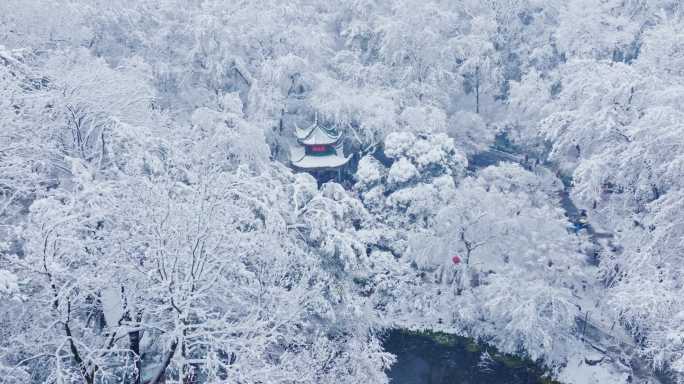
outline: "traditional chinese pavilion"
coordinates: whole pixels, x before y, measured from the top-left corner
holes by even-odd
[[[328,171],[338,171],[347,164],[351,156],[344,157],[342,142],[340,133],[334,128],[327,128],[319,126],[316,122],[308,128],[301,129],[295,125],[295,133],[297,141],[290,148],[290,161],[293,168],[300,170],[309,172]]]

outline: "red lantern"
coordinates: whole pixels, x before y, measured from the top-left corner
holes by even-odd
[[[452,262],[456,265],[457,265],[461,262],[461,258],[457,255],[456,255],[452,257]]]

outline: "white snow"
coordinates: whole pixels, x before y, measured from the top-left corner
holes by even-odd
[[[414,145],[416,141],[416,137],[412,133],[408,132],[392,132],[385,138],[384,147],[385,154],[390,157],[395,158],[405,154]]]
[[[106,321],[109,326],[113,326],[117,325],[123,314],[122,309],[122,303],[120,290],[115,288],[109,288],[103,290],[101,298],[103,311]]]
[[[388,356],[374,330],[385,327],[442,330],[489,341],[500,351],[542,359],[567,383],[612,384],[662,368],[684,384],[684,125],[684,27],[681,0],[625,1],[620,0],[328,2],[322,0],[238,2],[207,1],[109,2],[0,0],[0,304],[0,378],[6,365],[32,374],[15,382],[82,382],[85,370],[97,372],[98,380],[116,380],[130,360],[126,331],[116,327],[125,308],[143,334],[144,371],[169,351],[168,380],[185,381],[188,364],[201,368],[204,376],[230,382],[387,383]],[[343,181],[322,184],[306,170],[338,170]],[[91,314],[102,309],[108,326],[93,333]],[[568,227],[579,222],[577,210],[586,210],[587,228],[577,232]],[[306,145],[337,146],[331,155],[305,150]],[[355,174],[350,164],[349,148],[362,156]],[[77,350],[89,368],[76,367]],[[57,325],[68,319],[72,335]]]
[[[356,176],[355,176],[358,182],[364,185],[371,185],[375,183],[380,182],[382,177],[382,166],[376,159],[371,156],[364,156],[359,162],[357,169]]]
[[[405,183],[416,177],[418,174],[418,170],[407,158],[402,158],[394,163],[393,163],[388,173],[388,182],[392,184]]]
[[[18,290],[18,281],[16,276],[10,272],[5,270],[0,270],[0,298],[3,295],[10,295]]]
[[[623,384],[628,383],[627,379],[629,374],[625,372],[618,372],[610,365],[606,363],[599,363],[595,365],[590,365],[585,362],[583,356],[573,356],[565,368],[561,370],[557,378],[561,383],[574,384]]]
[[[327,156],[305,156],[299,160],[295,161],[292,161],[293,166],[303,169],[317,169],[336,168],[340,167],[344,165],[350,160],[351,156],[347,157],[347,158],[336,155],[331,155]]]

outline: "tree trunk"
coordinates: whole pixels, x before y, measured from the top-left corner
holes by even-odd
[[[169,350],[165,354],[161,362],[161,364],[156,373],[153,377],[147,384],[159,384],[164,377],[165,372],[169,365],[173,356],[174,356],[178,343],[178,339],[174,339],[174,340],[169,347]]]
[[[73,341],[74,337],[72,333],[70,325],[71,309],[71,301],[67,298],[67,310],[66,308],[67,316],[66,321],[63,322],[63,327],[67,338],[69,343],[69,348],[71,353],[74,360],[78,366],[82,376],[87,384],[93,384],[96,370],[98,369],[96,365],[92,371],[88,370],[88,366],[81,356],[79,351],[76,345]],[[54,290],[54,283],[52,286]],[[54,300],[57,302],[57,299]]]
[[[136,330],[128,333],[129,341],[129,345],[130,349],[134,355],[135,360],[135,370],[133,384],[142,384],[142,365],[140,349],[140,343],[142,335],[142,330]],[[139,324],[142,319],[142,312],[138,312],[136,315],[136,323]]]
[[[133,384],[142,384],[142,363],[140,357],[140,331],[129,332],[129,337],[130,349],[134,355],[135,361],[135,368]]]
[[[476,82],[475,86],[476,98],[476,114],[480,113],[480,85],[480,70],[479,65],[476,69]]]

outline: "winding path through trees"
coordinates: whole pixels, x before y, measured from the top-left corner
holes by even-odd
[[[584,357],[584,363],[591,365],[603,364],[615,371],[625,373],[630,382],[659,383],[669,383],[662,377],[654,377],[646,363],[639,357],[635,342],[626,330],[616,322],[615,317],[602,302],[602,292],[605,288],[599,280],[585,282],[576,292],[579,310],[575,319],[577,335],[596,354]],[[489,150],[476,154],[469,159],[469,172],[474,173],[480,169],[503,162],[513,162],[535,172],[548,172],[558,175],[563,184],[563,188],[559,193],[559,203],[578,235],[586,238],[588,246],[583,250],[587,256],[587,262],[594,267],[598,267],[602,254],[621,252],[621,248],[613,243],[613,234],[598,231],[588,220],[586,214],[576,206],[571,198],[572,179],[558,174],[553,164],[540,160],[534,155],[511,145],[505,136],[501,136]],[[467,351],[457,345],[447,348],[436,341],[431,342],[423,335],[398,335],[396,330],[388,338],[386,345],[390,351],[399,355],[399,361],[390,374],[396,383],[415,384],[426,382],[441,383],[453,379],[444,375],[450,368],[459,367],[463,369],[463,362],[454,362],[441,366],[447,354],[451,359],[469,356]],[[511,367],[501,366],[481,367],[475,362],[471,362],[473,366],[467,368],[469,377],[476,381],[483,375],[477,369],[484,369],[490,379],[494,379]],[[401,343],[417,343],[418,347],[405,345]],[[442,350],[445,356],[435,356]],[[540,371],[536,380],[542,380]],[[438,377],[432,377],[436,373]]]
[[[577,297],[582,303],[575,321],[580,332],[578,336],[599,354],[598,358],[585,358],[586,364],[610,364],[619,372],[628,372],[631,377],[639,382],[669,382],[663,377],[654,377],[648,366],[638,355],[635,342],[625,329],[616,322],[615,315],[607,312],[602,300],[604,287],[597,280],[582,287],[582,296]],[[502,162],[515,162],[534,172],[551,172],[557,175],[563,183],[563,189],[559,194],[560,204],[566,216],[580,237],[585,235],[591,246],[584,249],[591,266],[598,266],[601,255],[621,252],[621,247],[613,242],[614,234],[598,231],[589,220],[585,213],[576,206],[571,197],[572,178],[560,174],[553,164],[538,158],[533,154],[511,145],[503,134],[497,139],[497,144],[488,150],[474,155],[470,160],[469,171],[474,172],[479,169]]]

